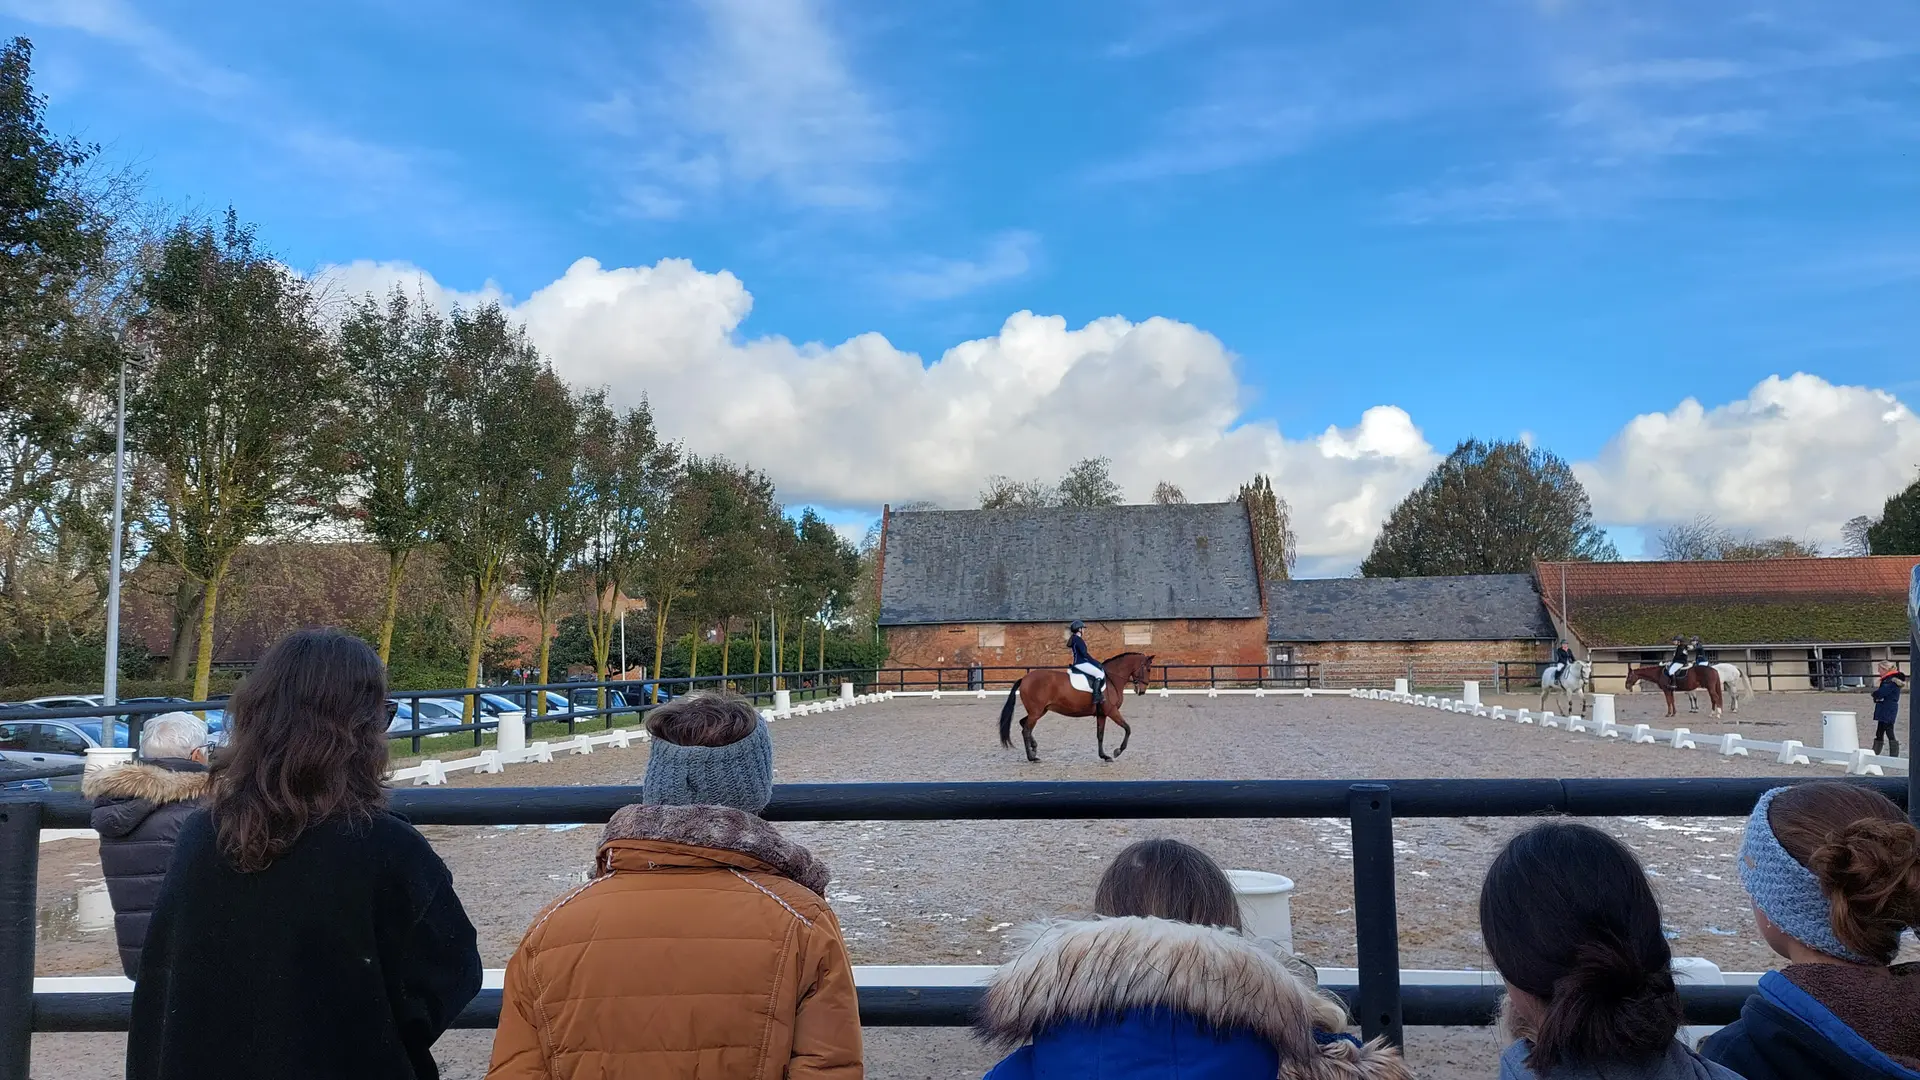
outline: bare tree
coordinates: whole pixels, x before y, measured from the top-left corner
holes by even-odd
[[[1189,501],[1184,492],[1180,487],[1168,481],[1163,480],[1157,484],[1152,496],[1152,501],[1158,505],[1185,505]]]
[[[1671,525],[1657,533],[1656,544],[1662,558],[1677,561],[1693,561],[1717,559],[1731,537],[1711,516],[1702,514],[1686,522]]]
[[[1286,500],[1276,494],[1266,474],[1257,474],[1253,481],[1241,487],[1238,497],[1245,507],[1250,519],[1258,547],[1264,577],[1270,581],[1288,580],[1296,562],[1296,535],[1291,526],[1291,510]]]
[[[1844,523],[1841,530],[1842,540],[1838,554],[1844,556],[1866,556],[1872,554],[1870,534],[1872,530],[1878,523],[1877,519],[1866,515],[1858,515]]]
[[[1043,482],[1038,480],[1017,481],[1003,475],[995,475],[988,478],[986,487],[980,492],[980,509],[1032,508],[1058,505],[1058,497],[1054,490]]]

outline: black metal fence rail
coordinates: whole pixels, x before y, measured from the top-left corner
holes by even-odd
[[[1367,782],[1332,780],[926,783],[781,785],[764,815],[771,820],[874,821],[1346,817],[1352,825],[1358,981],[1346,994],[1365,1033],[1400,1040],[1403,1024],[1484,1023],[1492,1016],[1493,992],[1485,987],[1401,987],[1393,841],[1394,818],[1646,815],[1743,816],[1767,788],[1819,778],[1803,776],[1776,778],[1394,780]],[[0,795],[0,1080],[25,1080],[33,1030],[118,1030],[126,1025],[128,995],[33,995],[39,829],[85,826],[89,803],[75,794]],[[638,787],[396,789],[391,805],[418,824],[465,825],[596,823],[640,797]],[[979,991],[972,988],[866,988],[861,995],[863,1021],[878,1026],[963,1024]],[[1737,1008],[1738,988],[1686,990],[1696,1023],[1726,1022]],[[498,1012],[498,993],[483,994],[462,1016],[462,1023],[485,1027]],[[1852,779],[1907,803],[1908,780]]]

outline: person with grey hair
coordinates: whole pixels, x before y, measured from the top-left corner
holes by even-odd
[[[651,741],[641,803],[619,809],[605,830],[591,879],[556,899],[537,919],[508,964],[489,1080],[532,1080],[587,1071],[609,1079],[790,1077],[794,1080],[859,1080],[863,1072],[857,995],[840,927],[826,900],[828,867],[759,818],[773,794],[773,747],[767,725],[748,701],[718,693],[695,693],[651,709],[644,722]]]
[[[204,804],[211,788],[207,759],[208,728],[204,721],[189,712],[170,712],[145,721],[140,746],[142,760],[84,775],[82,792],[95,800],[89,823],[99,835],[101,862],[115,916],[115,930],[123,970],[129,979],[136,976],[140,954],[180,830],[188,817]]]

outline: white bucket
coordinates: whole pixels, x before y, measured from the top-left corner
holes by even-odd
[[[1822,711],[1823,748],[1832,751],[1851,752],[1860,748],[1856,713],[1852,711]]]
[[[1247,932],[1252,936],[1270,939],[1281,945],[1289,955],[1294,951],[1291,924],[1290,896],[1295,886],[1292,880],[1282,875],[1259,871],[1233,869],[1225,872],[1239,900]]]

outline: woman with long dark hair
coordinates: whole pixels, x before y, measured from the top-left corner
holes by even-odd
[[[363,641],[337,630],[303,630],[272,646],[238,688],[228,707],[232,741],[213,786],[210,809],[196,813],[182,828],[140,960],[127,1055],[129,1080],[213,1080],[249,1077],[436,1078],[431,1046],[481,985],[475,932],[454,893],[450,873],[419,832],[386,810],[386,671]]]
[[[1516,1040],[1501,1057],[1500,1080],[1741,1080],[1735,1073],[1701,1059],[1676,1039],[1683,1017],[1658,904],[1639,861],[1620,841],[1589,825],[1552,820],[1528,829],[1509,842],[1490,866],[1478,901],[1484,944],[1508,988],[1503,1023]]]

